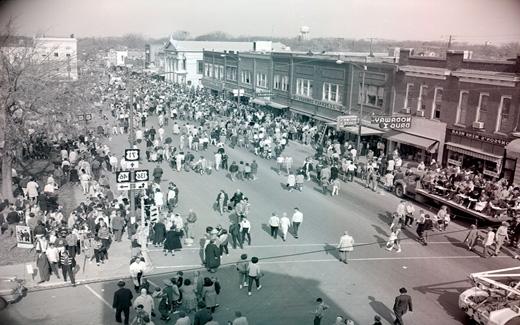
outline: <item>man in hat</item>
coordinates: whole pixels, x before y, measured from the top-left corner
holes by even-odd
[[[345,231],[343,236],[341,237],[338,245],[337,248],[339,252],[340,257],[340,261],[346,264],[348,264],[348,259],[354,247],[354,241],[353,237],[348,234],[348,231]]]
[[[131,291],[127,288],[125,288],[125,283],[123,280],[119,280],[118,285],[119,289],[114,292],[113,303],[113,308],[116,309],[116,322],[122,323],[121,313],[123,312],[125,317],[124,324],[129,324],[129,309],[132,304],[133,295]]]

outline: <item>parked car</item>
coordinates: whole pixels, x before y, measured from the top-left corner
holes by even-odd
[[[0,277],[0,311],[6,308],[10,304],[15,303],[19,301],[26,295],[27,291],[24,285],[24,281],[15,277]]]

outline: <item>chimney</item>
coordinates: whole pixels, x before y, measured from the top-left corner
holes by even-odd
[[[413,55],[413,48],[403,48],[405,49],[400,49],[399,54],[399,59],[398,57],[399,63],[399,65],[408,65],[409,63],[409,56]]]
[[[448,50],[446,56],[446,68],[450,70],[455,70],[460,67],[461,67],[464,57],[464,51]]]

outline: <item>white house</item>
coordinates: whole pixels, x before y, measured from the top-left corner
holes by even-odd
[[[164,48],[164,72],[165,80],[169,81],[195,87],[202,86],[201,81],[204,72],[203,53],[204,50],[216,51],[220,52],[229,51],[247,52],[256,51],[268,52],[275,51],[290,51],[290,48],[278,42],[263,41],[261,42],[234,42],[212,41],[180,41],[170,38]]]

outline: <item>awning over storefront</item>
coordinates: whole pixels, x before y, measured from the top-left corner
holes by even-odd
[[[520,139],[516,139],[508,143],[505,147],[506,150],[512,152],[516,153],[520,153]]]
[[[394,142],[401,143],[424,149],[429,152],[432,153],[436,152],[438,148],[438,141],[434,139],[425,138],[411,134],[397,131],[389,131],[384,137],[389,140]]]
[[[283,105],[275,102],[268,102],[268,105],[273,108],[280,109],[285,109],[289,106],[286,105]]]
[[[503,157],[499,155],[488,153],[478,149],[451,142],[447,142],[445,147],[449,150],[456,152],[476,158],[494,162],[500,165]]]
[[[361,136],[365,136],[382,134],[385,132],[380,130],[362,126],[361,131]],[[358,134],[359,132],[358,126],[350,126],[348,127],[341,127],[340,130],[354,134]],[[336,125],[336,123],[333,124]]]
[[[265,106],[268,103],[264,100],[259,98],[255,98],[251,100],[251,104],[252,103],[259,105]]]

